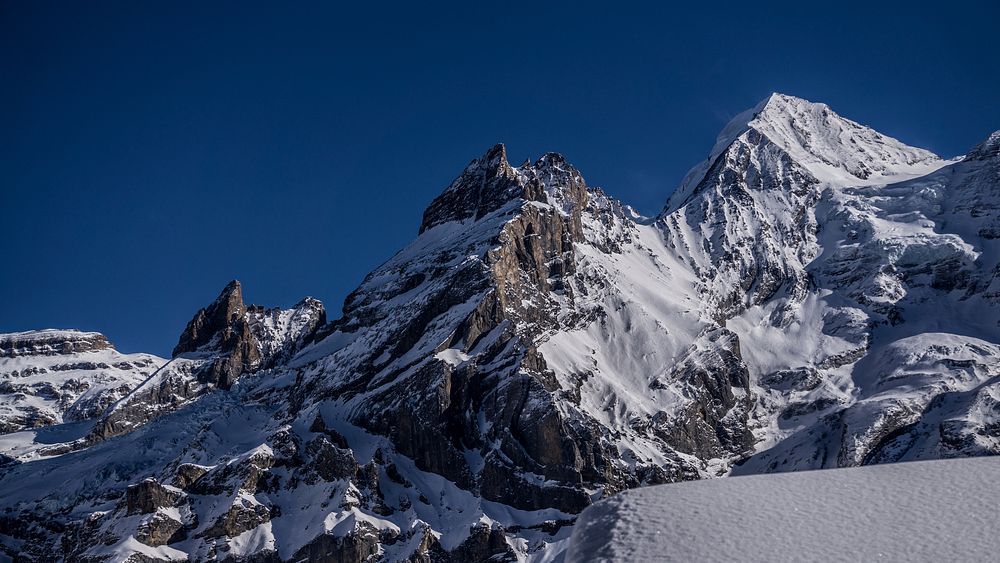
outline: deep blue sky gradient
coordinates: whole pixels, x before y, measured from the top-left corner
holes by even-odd
[[[457,4],[137,2],[0,2],[0,241],[0,332],[59,326],[102,331],[123,350],[168,354],[188,319],[232,278],[242,279],[248,302],[289,306],[305,295],[319,297],[336,318],[344,297],[366,274],[414,237],[424,208],[471,160],[499,140],[506,143],[513,164],[551,150],[561,152],[594,184],[646,213],[656,213],[687,169],[705,157],[724,122],[776,90],[828,103],[840,114],[949,157],[963,152],[1000,126],[1000,59],[997,55],[997,1],[953,2],[944,7],[916,2],[826,3],[543,3],[462,2]]]

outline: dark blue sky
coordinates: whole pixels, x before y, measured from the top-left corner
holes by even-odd
[[[1000,126],[1000,59],[997,55],[997,1],[957,2],[943,8],[907,3],[755,3],[697,2],[680,8],[662,3],[459,3],[452,6],[308,3],[0,2],[0,234],[4,243],[0,287],[0,332],[64,326],[105,332],[122,350],[168,354],[188,319],[232,278],[242,279],[248,301],[288,307],[304,295],[319,297],[336,318],[345,295],[371,270],[415,236],[424,207],[470,160],[502,140],[515,164],[550,150],[562,152],[596,185],[649,214],[658,210],[686,170],[704,157],[727,119],[777,90],[830,104],[837,112],[908,142],[947,155],[960,154]]]

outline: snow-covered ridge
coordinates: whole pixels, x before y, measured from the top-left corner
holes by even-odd
[[[924,174],[943,164],[938,156],[926,150],[912,147],[855,122],[837,115],[826,104],[809,102],[802,99],[780,94],[773,94],[764,106],[748,124],[748,128],[757,130],[788,152],[796,162],[804,165],[821,179],[829,178],[848,182],[867,181],[908,174]],[[844,172],[851,176],[845,179]]]
[[[671,211],[683,204],[691,195],[715,161],[737,141],[747,139],[748,133],[755,132],[763,136],[819,180],[842,184],[856,185],[892,181],[893,177],[899,178],[925,175],[948,163],[930,151],[909,146],[870,128],[838,115],[826,105],[779,93],[774,93],[755,107],[734,117],[721,132],[707,159],[690,170],[667,203],[666,210]]]
[[[968,152],[968,158],[978,160],[983,160],[1000,155],[1000,129],[990,134],[987,139]]]

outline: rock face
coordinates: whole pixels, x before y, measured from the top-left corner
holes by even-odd
[[[544,332],[559,328],[560,299],[572,303],[575,291],[566,282],[575,270],[574,242],[583,240],[582,216],[590,198],[581,175],[559,155],[546,155],[534,163],[514,169],[505,161],[503,147],[495,147],[469,167],[428,209],[417,245],[429,245],[419,253],[405,250],[375,272],[349,298],[336,333],[362,333],[371,352],[356,371],[327,364],[335,376],[322,383],[332,393],[352,400],[352,423],[392,438],[398,451],[413,458],[420,469],[437,473],[481,493],[485,498],[529,510],[557,508],[575,512],[590,502],[582,484],[609,482],[619,488],[626,477],[613,468],[592,424],[581,412],[559,415],[553,395],[560,387],[537,350],[537,340]],[[482,464],[481,475],[468,462],[465,450],[475,451]],[[410,306],[386,307],[403,294],[414,296]],[[471,233],[457,232],[463,220],[475,222]],[[525,478],[525,471],[552,483],[541,487],[534,478]],[[473,215],[462,215],[469,201],[477,201]],[[480,427],[478,420],[491,421],[490,428]]]
[[[125,498],[127,514],[150,514],[156,512],[160,508],[173,506],[177,501],[178,495],[160,484],[154,479],[147,479],[137,484],[127,487]]]
[[[207,353],[216,356],[212,362],[200,370],[198,375],[201,382],[225,389],[230,388],[240,374],[258,367],[261,362],[261,348],[251,331],[246,308],[243,302],[241,284],[235,280],[227,285],[217,299],[206,308],[199,310],[193,319],[189,322],[173,352],[174,357],[187,353],[195,355]]]
[[[67,559],[104,561],[148,557],[241,561],[501,561],[556,557],[579,512],[596,500],[637,486],[749,473],[1000,453],[997,395],[1000,248],[991,242],[1000,236],[1000,161],[994,135],[961,160],[945,161],[834,114],[827,106],[776,94],[729,123],[707,160],[691,171],[658,217],[646,218],[587,184],[578,170],[554,152],[514,168],[500,144],[472,162],[426,209],[417,239],[376,269],[346,298],[341,316],[328,324],[321,303],[307,298],[288,311],[245,305],[237,281],[191,320],[168,363],[107,410],[88,438],[0,465],[0,544],[14,537],[26,560],[43,560],[56,545]],[[44,483],[26,490],[18,485],[44,474]]]
[[[513,168],[508,164],[506,150],[502,144],[497,144],[481,157],[471,162],[464,172],[439,196],[430,205],[425,211],[419,231],[421,233],[435,226],[454,221],[477,220],[500,208],[511,200],[525,195],[523,182],[520,182]]]
[[[113,349],[113,347],[103,334],[91,332],[83,332],[72,330],[39,330],[19,333],[13,333],[0,335],[0,357],[9,358],[32,356],[53,356]]]

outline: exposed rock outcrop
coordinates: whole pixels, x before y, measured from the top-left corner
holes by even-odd
[[[0,357],[9,357],[68,355],[78,353],[113,349],[112,345],[104,335],[96,332],[82,332],[74,330],[54,330],[50,329],[0,335]]]
[[[173,506],[181,496],[160,484],[155,479],[149,478],[127,488],[125,498],[125,503],[127,514],[150,514],[156,512],[157,508]]]
[[[209,352],[216,357],[199,372],[199,380],[224,389],[230,388],[240,374],[258,367],[261,361],[260,345],[250,330],[246,307],[243,301],[241,284],[234,279],[223,290],[217,299],[207,307],[199,310],[186,327],[173,351],[174,357],[187,353]]]

